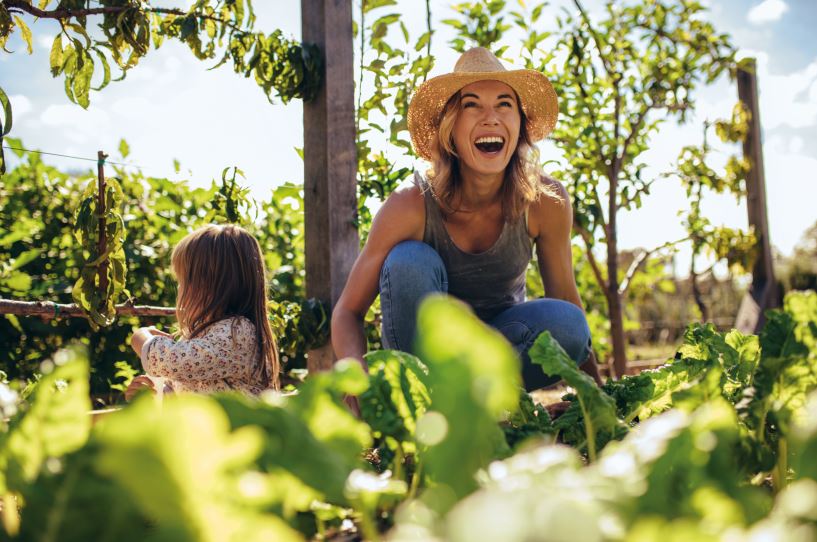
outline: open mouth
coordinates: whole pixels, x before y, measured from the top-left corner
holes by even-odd
[[[504,138],[497,136],[484,136],[475,140],[474,144],[479,151],[488,154],[495,154],[503,149],[505,142]]]

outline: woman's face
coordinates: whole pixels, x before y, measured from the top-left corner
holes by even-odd
[[[521,118],[516,95],[513,89],[505,83],[492,80],[485,80],[466,85],[460,92],[460,106],[453,128],[452,134],[461,169],[483,175],[491,175],[503,173],[516,150],[520,131]]]

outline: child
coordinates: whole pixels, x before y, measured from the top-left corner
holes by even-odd
[[[176,315],[179,323],[181,339],[177,341],[167,334],[152,328],[141,328],[134,333],[131,343],[148,375],[136,378],[126,394],[128,399],[141,387],[154,387],[151,377],[165,377],[173,391],[207,393],[231,390],[237,390],[250,394],[258,394],[266,389],[279,387],[278,375],[280,367],[275,341],[267,315],[265,268],[257,240],[244,229],[233,225],[222,226],[208,225],[186,236],[172,251],[171,264],[178,283]]]

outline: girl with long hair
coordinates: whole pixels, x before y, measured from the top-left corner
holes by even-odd
[[[204,393],[233,390],[255,395],[269,388],[278,389],[280,365],[274,336],[268,319],[266,289],[266,274],[260,247],[257,240],[242,227],[209,225],[195,231],[182,239],[172,252],[171,263],[178,285],[176,314],[179,326],[178,339],[151,327],[141,328],[134,333],[130,343],[142,361],[147,377],[139,377],[129,390],[128,399],[139,386],[152,387],[150,377],[164,377],[174,392],[186,391]]]

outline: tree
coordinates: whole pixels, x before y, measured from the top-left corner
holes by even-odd
[[[735,155],[729,156],[723,172],[719,173],[707,163],[712,148],[708,141],[708,132],[713,123],[707,121],[704,125],[703,145],[699,146],[685,146],[679,154],[676,171],[668,174],[680,178],[691,204],[684,221],[692,246],[692,253],[689,270],[692,293],[703,322],[709,321],[710,313],[700,288],[699,279],[710,273],[718,262],[725,260],[729,267],[746,273],[750,272],[756,258],[757,239],[752,231],[747,232],[722,226],[715,226],[700,212],[705,191],[721,194],[730,193],[739,200],[747,195],[745,183],[750,165],[746,159]],[[716,134],[723,143],[738,143],[745,139],[748,128],[748,111],[739,103],[734,107],[731,120],[719,120],[714,123]],[[703,253],[714,255],[714,263],[702,272],[696,268],[696,258]]]
[[[158,7],[140,0],[100,0],[97,7],[87,7],[85,0],[62,0],[54,9],[48,10],[51,0],[41,0],[36,7],[28,0],[0,0],[0,46],[5,52],[8,39],[16,30],[26,43],[29,54],[33,51],[32,33],[24,17],[57,20],[62,28],[53,41],[50,56],[51,75],[64,77],[66,94],[71,101],[87,109],[91,90],[100,91],[112,81],[111,64],[115,65],[121,72],[116,81],[120,80],[153,48],[158,49],[166,39],[176,39],[188,45],[194,56],[202,61],[221,57],[214,68],[231,60],[235,72],[254,79],[272,102],[273,92],[284,104],[295,98],[310,100],[321,84],[321,54],[316,46],[296,42],[284,37],[279,29],[268,34],[252,31],[255,20],[251,0],[198,0],[187,10]],[[0,101],[4,118],[0,120],[0,144],[12,127],[12,111],[6,93],[0,87]],[[5,163],[0,145],[0,175],[5,172]],[[91,86],[95,73],[99,74],[97,87]],[[95,29],[89,25],[89,21],[99,21]]]
[[[558,32],[543,32],[537,22],[546,3],[541,3],[530,11],[514,11],[509,14],[515,26],[525,32],[519,57],[525,67],[547,73],[559,96],[561,119],[551,137],[564,155],[565,169],[556,173],[568,186],[574,205],[574,228],[584,244],[589,265],[605,296],[609,316],[615,371],[622,375],[626,365],[622,301],[637,265],[625,271],[619,267],[618,212],[639,208],[655,180],[642,177],[646,164],[638,158],[648,149],[650,138],[665,121],[684,122],[694,106],[694,91],[702,84],[710,84],[734,66],[734,49],[727,35],[717,33],[714,27],[703,19],[704,7],[695,0],[653,0],[626,5],[608,1],[603,20],[593,22],[579,0],[574,0],[575,12],[567,10],[557,18]],[[464,14],[477,12],[489,15],[479,34],[466,23],[454,23],[459,39],[496,48],[508,25],[500,12],[505,3],[495,0],[458,4],[457,9]],[[598,262],[594,249],[604,244],[607,262]]]

